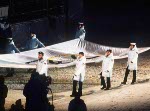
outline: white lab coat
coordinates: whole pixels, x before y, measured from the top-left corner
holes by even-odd
[[[127,65],[129,70],[137,70],[137,66],[138,56],[138,51],[136,47],[135,47],[131,50],[129,50],[128,55],[128,60]]]
[[[120,55],[120,56],[125,55],[127,54],[128,56],[127,66],[129,70],[137,70],[138,54],[138,50],[136,46],[135,44],[135,47],[131,50],[130,48],[129,51],[125,53]]]
[[[75,73],[73,77],[73,81],[74,80],[82,82],[84,81],[85,74],[86,64],[86,59],[84,55],[82,58],[76,58],[78,59],[74,62],[76,63]]]
[[[102,76],[105,77],[112,77],[112,74],[114,62],[113,54],[111,53],[108,57],[104,57],[102,64]]]
[[[46,77],[47,75],[47,69],[48,71],[47,64],[47,60],[41,59],[43,60],[38,60],[38,62],[36,66],[36,72],[40,73],[38,74],[41,75],[45,74]]]

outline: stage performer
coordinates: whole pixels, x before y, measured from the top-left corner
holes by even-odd
[[[76,32],[75,39],[80,38],[82,40],[86,39],[85,38],[86,31],[85,31],[84,27],[84,23],[80,23],[79,21],[79,24],[77,25],[79,25]]]
[[[127,78],[129,74],[130,71],[133,71],[133,78],[131,84],[134,84],[136,81],[136,75],[137,69],[138,55],[138,50],[136,46],[136,43],[130,43],[129,51],[126,53],[119,55],[122,56],[127,54],[128,56],[127,66],[125,74],[124,81],[120,84],[126,84],[127,80]]]
[[[13,39],[11,38],[7,38],[6,50],[6,54],[9,54],[20,53],[19,49],[18,49],[14,43]],[[6,77],[10,77],[14,75],[15,73],[14,68],[6,68],[7,73]]]
[[[104,86],[100,89],[104,90],[102,89],[109,90],[111,86],[111,79],[113,70],[114,60],[112,50],[111,51],[110,49],[106,51],[105,56],[103,59],[102,64],[102,72],[100,73],[101,85]]]
[[[72,95],[69,96],[71,97],[75,97],[75,96],[77,93],[76,89],[77,85],[78,82],[79,84],[78,94],[81,96],[82,96],[82,87],[85,75],[86,63],[86,59],[83,52],[80,52],[78,57],[76,61],[75,62],[76,64],[75,73],[73,77],[73,88]]]
[[[39,75],[43,75],[47,76],[47,69],[48,71],[47,64],[47,60],[44,59],[43,56],[44,58],[44,53],[42,52],[38,52],[38,59],[36,67],[36,72],[40,73],[39,74]]]
[[[26,50],[31,50],[39,48],[45,47],[43,43],[38,40],[38,38],[36,38],[36,34],[31,33],[31,37],[27,42],[26,46]]]

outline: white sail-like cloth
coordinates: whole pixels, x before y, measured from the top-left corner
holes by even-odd
[[[119,59],[126,58],[127,56],[127,55],[119,57],[120,54],[125,52],[128,51],[128,48],[121,48],[106,46],[93,43],[83,40],[77,39],[73,39],[75,40],[72,40],[60,43],[54,45],[48,46],[45,48],[41,48],[33,50],[23,52],[14,54],[4,54],[0,55],[0,67],[4,67],[19,68],[36,68],[35,63],[27,64],[24,63],[36,60],[37,60],[38,52],[40,51],[44,52],[45,56],[45,59],[52,61],[61,62],[57,64],[55,64],[49,63],[48,66],[50,68],[59,67],[57,68],[72,66],[70,65],[74,65],[74,61],[71,57],[71,55],[76,55],[80,52],[84,52],[87,59],[87,63],[91,63],[97,61],[98,61],[102,58],[105,53],[106,50],[110,49],[112,50],[114,55],[114,59]],[[139,53],[142,53],[150,49],[150,47],[146,47],[142,48],[138,48]]]

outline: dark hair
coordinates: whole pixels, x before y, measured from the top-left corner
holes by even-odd
[[[43,57],[44,55],[44,53],[40,51],[39,53],[38,51],[38,54],[42,54]]]
[[[83,52],[79,52],[79,55],[80,53],[83,57],[84,55],[84,53]]]
[[[105,52],[109,52],[112,53],[112,51],[113,50],[109,49]]]

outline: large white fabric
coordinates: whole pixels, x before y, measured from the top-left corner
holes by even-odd
[[[27,62],[37,60],[38,52],[40,51],[44,52],[45,56],[45,59],[56,61],[62,61],[62,64],[48,64],[48,68],[52,68],[56,67],[60,68],[61,67],[67,67],[73,65],[75,65],[73,61],[74,61],[71,57],[71,55],[77,55],[80,51],[84,52],[87,59],[86,63],[91,63],[100,60],[105,53],[106,50],[111,49],[112,49],[114,55],[114,59],[120,59],[125,58],[128,56],[126,55],[120,57],[119,55],[124,52],[128,52],[128,48],[120,48],[105,46],[89,42],[84,40],[76,39],[75,40],[65,41],[67,42],[59,43],[54,45],[48,46],[45,48],[41,48],[33,50],[23,52],[19,53],[11,54],[4,54],[0,55],[0,67],[4,67],[21,68],[34,68],[36,67],[36,63],[28,64],[24,64]],[[146,51],[150,49],[150,47],[145,47],[143,48],[138,48],[139,53],[145,52]]]

